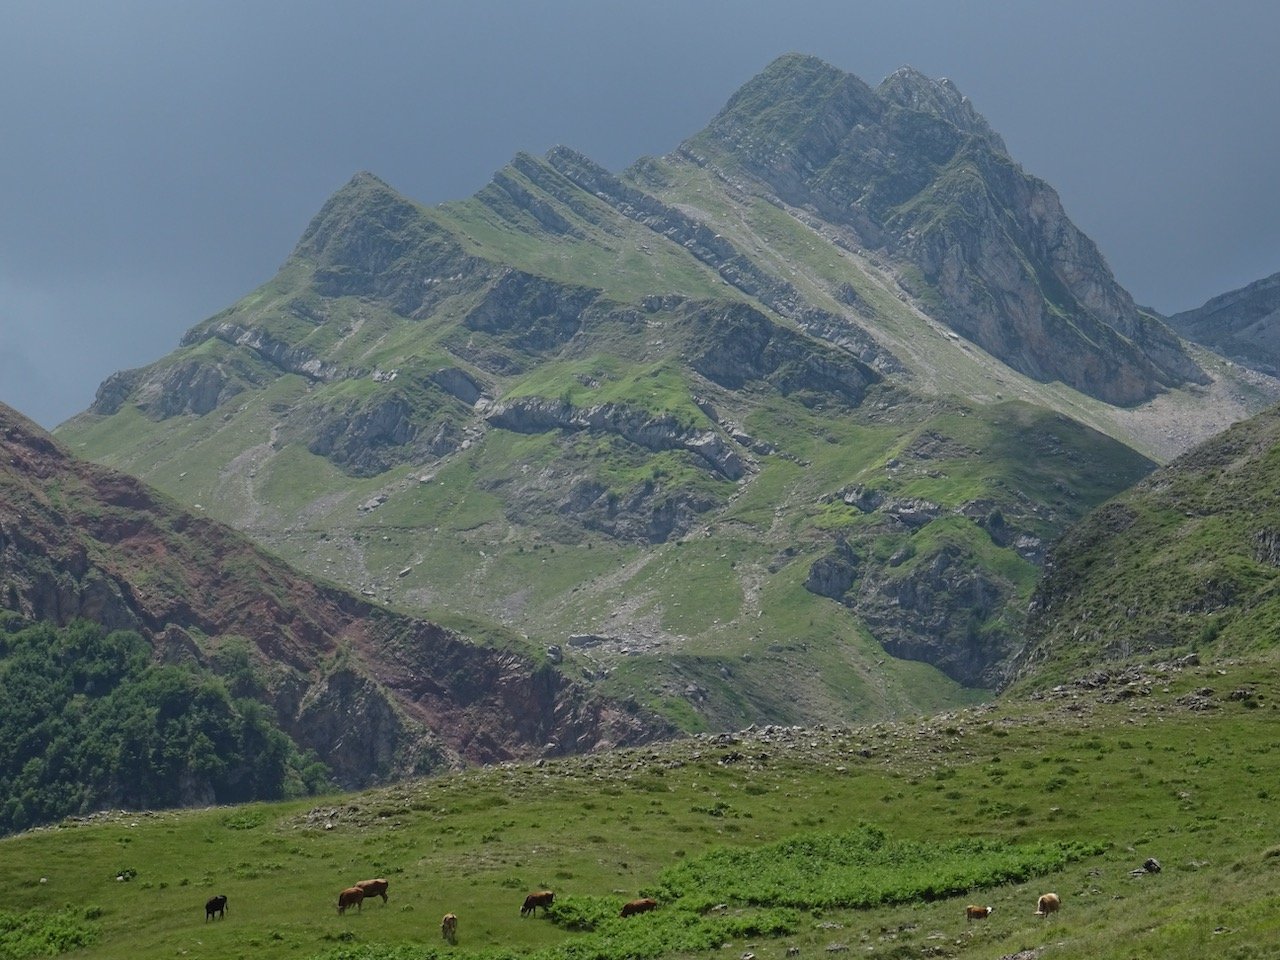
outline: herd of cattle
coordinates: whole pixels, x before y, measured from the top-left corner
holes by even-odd
[[[354,906],[360,911],[364,899],[380,896],[385,904],[388,900],[388,882],[384,877],[360,881],[340,892],[337,904],[338,915],[343,915],[348,907]],[[544,915],[554,902],[554,892],[545,890],[527,894],[520,909],[520,916],[536,915],[537,907],[543,907]],[[654,898],[642,898],[627,902],[621,909],[621,917],[625,918],[654,910],[659,905]],[[1038,898],[1035,916],[1045,916],[1057,912],[1061,905],[1061,898],[1055,893],[1045,893]],[[206,902],[206,922],[214,918],[225,919],[228,897],[219,894]],[[457,944],[458,917],[452,913],[446,913],[442,919],[441,928],[442,937],[451,944]],[[988,918],[995,908],[991,906],[969,905],[965,908],[967,921]]]

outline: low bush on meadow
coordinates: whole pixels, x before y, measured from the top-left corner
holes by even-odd
[[[0,912],[0,956],[12,960],[53,956],[89,945],[96,939],[96,930],[88,921],[96,915],[96,907],[85,910],[67,909],[52,913],[36,910],[20,913]]]
[[[739,849],[721,848],[671,867],[661,875],[662,897],[680,900],[694,910],[705,910],[720,902],[804,909],[859,908],[960,895],[968,891],[1028,879],[1058,870],[1071,862],[1103,851],[1101,845],[1080,843],[1013,844],[1001,841],[968,838],[934,843],[892,839],[883,831],[868,825],[845,832],[805,834],[768,845]]]

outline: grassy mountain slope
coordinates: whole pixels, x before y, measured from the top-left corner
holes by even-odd
[[[1055,548],[1045,578],[1036,590],[1031,641],[1017,670],[1037,685],[1085,672],[1090,667],[1198,652],[1229,656],[1247,656],[1274,647],[1280,615],[1280,509],[1280,411],[1273,409],[1234,426],[1172,462],[1089,515]]]
[[[394,613],[329,583],[308,578],[220,522],[193,513],[132,477],[76,458],[39,427],[7,408],[0,407],[0,606],[8,618],[66,624],[78,619],[136,632],[149,641],[155,660],[231,676],[252,675],[250,694],[301,749],[316,753],[339,785],[363,785],[469,761],[486,762],[515,756],[585,750],[601,744],[650,739],[670,731],[649,715],[592,696],[557,672],[517,637],[491,635],[483,648],[437,624]],[[17,719],[4,739],[26,736]]]
[[[1151,468],[1150,459],[1184,440],[1167,426],[1171,410],[1198,435],[1269,396],[1266,381],[1245,389],[1216,367],[1211,382],[1154,320],[1143,320],[1066,218],[1035,222],[1044,185],[1027,187],[981,120],[948,89],[911,76],[879,93],[825,65],[783,57],[682,150],[616,176],[569,149],[518,156],[473,198],[427,210],[363,173],[327,202],[275,279],[193,329],[170,357],[104,382],[93,408],[58,431],[80,454],[130,471],[260,540],[305,569],[445,624],[493,623],[527,637],[572,676],[642,700],[690,729],[889,715],[965,702],[998,684],[1013,652],[1040,554],[1068,523]],[[1124,368],[1122,374],[1037,369],[961,324],[948,286],[925,274],[907,236],[830,205],[832,183],[875,185],[894,172],[853,161],[881,155],[883,143],[858,143],[862,108],[884,121],[875,136],[898,145],[919,197],[946,181],[949,162],[898,128],[934,130],[948,148],[978,151],[1008,183],[993,223],[1018,214],[1017,256],[1030,266],[1009,296],[1036,302],[1006,320],[1054,317],[1076,333],[1031,338],[1072,358],[1083,336]],[[793,196],[778,178],[834,123],[826,167],[795,167]],[[982,279],[980,264],[963,262],[951,273]],[[1059,269],[1067,254],[1084,257],[1075,275]],[[1038,249],[1046,229],[1071,241]],[[718,146],[715,163],[695,153],[704,143]]]
[[[1099,687],[1075,686],[1039,699],[964,710],[922,721],[807,730],[771,728],[535,765],[511,764],[316,801],[152,814],[110,812],[0,841],[7,869],[0,876],[0,924],[12,953],[52,942],[87,960],[238,957],[376,960],[443,957],[695,957],[853,952],[883,960],[922,955],[972,960],[996,958],[1264,957],[1276,939],[1274,790],[1280,759],[1271,735],[1280,683],[1275,657],[1265,655],[1245,668],[1230,662],[1156,669]],[[338,890],[372,875],[389,878],[389,899],[336,915]],[[555,890],[557,903],[548,918],[518,916],[524,895],[535,889]],[[888,858],[866,849],[852,862],[831,836],[881,836]],[[620,903],[646,893],[661,900],[656,912],[619,921]],[[1036,863],[1028,848],[1048,844],[1074,849],[1076,860]],[[1033,915],[1038,894],[1052,890],[1062,897],[1061,913],[1047,919]],[[202,904],[219,892],[230,897],[226,919],[205,922]],[[458,946],[442,943],[437,926],[445,911],[459,916]],[[994,905],[987,921],[965,921],[966,903]],[[959,874],[944,854],[966,843],[967,869]],[[1159,873],[1142,869],[1147,858],[1159,860]]]

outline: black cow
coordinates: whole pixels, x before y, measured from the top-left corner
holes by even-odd
[[[213,897],[206,902],[206,922],[217,914],[217,918],[224,918],[227,908],[228,897],[224,895],[218,895]]]

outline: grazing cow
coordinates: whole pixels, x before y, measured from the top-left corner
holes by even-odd
[[[651,898],[635,899],[625,904],[624,904],[621,910],[621,917],[628,917],[637,914],[648,912],[654,910],[657,906],[657,901]]]
[[[1046,893],[1038,898],[1035,915],[1044,916],[1057,912],[1060,909],[1061,901],[1060,897],[1055,893]]]
[[[362,910],[362,902],[365,896],[364,892],[360,887],[356,886],[345,889],[340,893],[337,906],[339,915],[344,914],[348,906],[355,905],[358,910]]]
[[[456,944],[457,930],[457,918],[455,914],[448,913],[443,916],[441,927],[442,937],[451,944]]]
[[[544,909],[544,914],[549,906],[553,904],[554,900],[554,893],[551,891],[542,891],[534,893],[530,893],[525,899],[520,911],[521,916],[532,914],[536,915],[536,908],[540,906]]]
[[[206,903],[206,922],[216,914],[220,919],[225,917],[225,913],[227,908],[227,897],[224,895],[219,895],[209,899]]]
[[[388,880],[379,878],[378,879],[362,880],[354,885],[364,891],[365,898],[372,898],[380,895],[385,905],[388,899],[387,891],[388,889]]]
[[[966,917],[967,921],[971,921],[975,919],[985,919],[990,915],[994,908],[991,906],[984,906],[970,905],[966,907]]]

